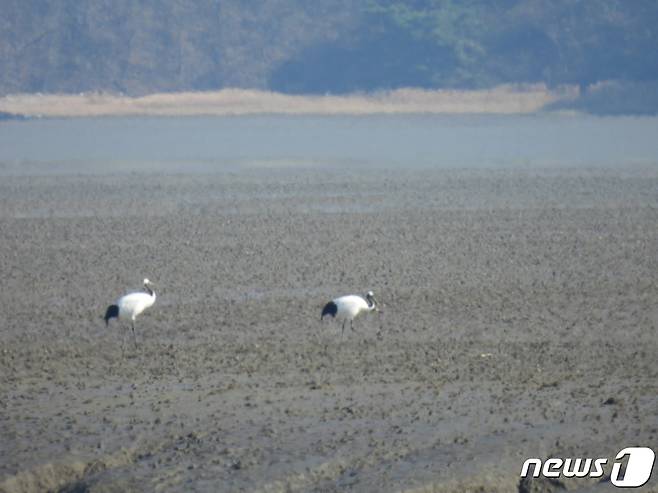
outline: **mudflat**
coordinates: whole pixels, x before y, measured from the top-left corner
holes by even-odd
[[[38,169],[2,177],[0,184],[0,308],[0,492],[65,491],[380,491],[613,491],[607,467],[603,480],[520,481],[521,464],[529,457],[610,457],[626,446],[658,446],[658,167],[443,170],[299,166],[187,173],[184,169],[166,171],[40,173]],[[137,320],[137,346],[127,326],[114,320],[107,329],[102,318],[106,307],[147,277],[156,283],[157,303]],[[360,317],[341,340],[339,323],[319,319],[323,304],[335,296],[372,290],[383,305],[380,313]],[[658,491],[656,472],[645,490]]]

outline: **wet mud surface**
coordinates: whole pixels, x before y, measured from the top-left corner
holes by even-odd
[[[658,168],[436,171],[360,170],[326,168],[252,169],[204,174],[142,173],[5,176],[0,183],[0,307],[0,491],[455,491],[615,491],[608,481],[568,480],[519,485],[521,465],[531,457],[613,457],[624,446],[658,446]],[[157,284],[157,304],[138,319],[136,348],[125,324],[103,325],[104,309],[130,288],[137,289],[145,276]],[[339,324],[318,320],[323,304],[334,296],[371,290],[383,304],[382,312],[359,319],[341,341]],[[656,477],[645,489],[658,490]]]

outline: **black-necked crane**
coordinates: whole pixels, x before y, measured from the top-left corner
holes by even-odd
[[[104,319],[107,327],[111,318],[116,318],[123,320],[130,321],[132,331],[135,343],[137,345],[135,333],[135,325],[136,317],[142,313],[146,309],[152,306],[156,299],[156,294],[152,288],[153,284],[148,279],[144,279],[143,284],[144,291],[135,292],[127,294],[118,299],[117,303],[108,307],[106,311]]]
[[[378,311],[377,302],[372,291],[369,291],[365,297],[357,295],[347,295],[334,299],[326,304],[322,310],[321,321],[326,314],[342,321],[341,339],[343,336],[346,321],[350,320],[350,327],[353,331],[353,320],[362,313],[374,311]]]

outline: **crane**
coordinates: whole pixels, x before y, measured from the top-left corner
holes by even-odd
[[[143,287],[144,291],[133,292],[119,298],[116,304],[108,306],[104,318],[107,327],[111,318],[117,318],[121,320],[129,320],[130,322],[135,344],[137,346],[135,331],[135,325],[136,317],[142,313],[146,309],[152,306],[156,299],[156,295],[153,289],[153,283],[146,278],[143,282]]]
[[[321,319],[322,321],[325,315],[329,315],[343,321],[341,333],[341,339],[343,336],[346,321],[350,320],[350,327],[353,331],[353,320],[362,313],[374,311],[378,311],[377,302],[372,291],[369,291],[364,297],[357,295],[347,295],[336,298],[326,304],[322,310]]]

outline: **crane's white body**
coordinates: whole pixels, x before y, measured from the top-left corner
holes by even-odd
[[[119,319],[126,321],[135,322],[137,316],[141,314],[146,309],[152,306],[156,299],[155,292],[151,291],[151,294],[144,292],[133,292],[122,297],[117,301],[117,305],[119,308]]]
[[[332,300],[337,307],[337,312],[335,316],[338,320],[349,321],[353,321],[359,314],[371,311],[374,309],[374,305],[369,305],[367,301],[363,297],[356,295],[346,295]]]
[[[346,321],[350,321],[350,327],[353,331],[353,322],[356,317],[363,313],[373,311],[377,311],[377,303],[371,291],[367,293],[365,298],[358,295],[347,295],[336,298],[326,304],[322,312],[321,321],[325,315],[329,315],[338,320],[342,320],[341,338],[343,335]]]

